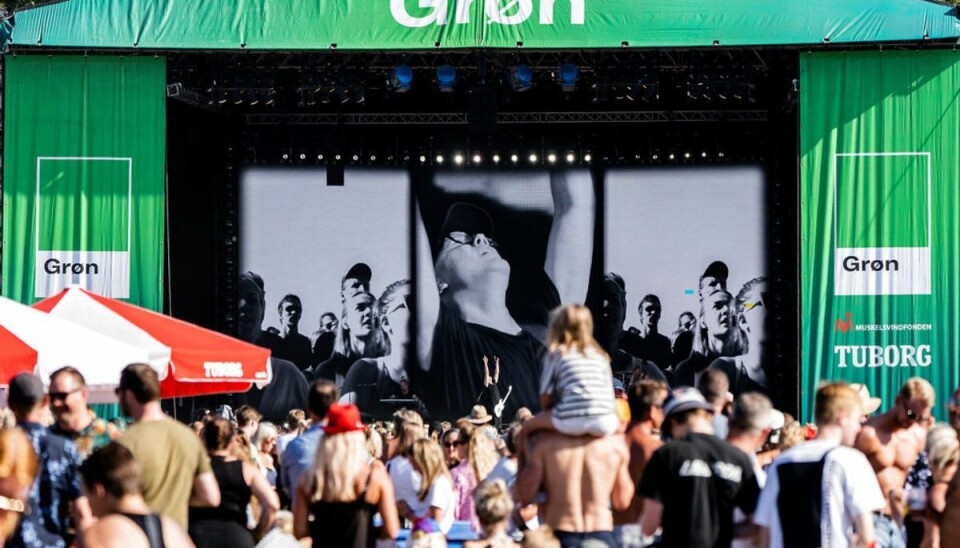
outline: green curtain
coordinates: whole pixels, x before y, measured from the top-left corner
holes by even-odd
[[[903,52],[869,51],[801,54],[800,90],[801,194],[801,407],[804,420],[811,420],[815,389],[822,380],[843,380],[866,384],[874,395],[883,399],[883,409],[892,405],[900,385],[914,375],[930,380],[937,392],[936,416],[945,417],[944,404],[958,384],[958,311],[960,304],[960,238],[958,234],[960,164],[960,55],[950,50]]]

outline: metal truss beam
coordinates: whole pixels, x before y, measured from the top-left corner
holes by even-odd
[[[497,114],[497,124],[600,124],[623,123],[706,122],[763,122],[768,120],[768,112],[764,110],[679,110],[671,111],[565,112],[502,112]],[[291,114],[247,114],[246,119],[249,125],[456,125],[469,123],[467,113],[368,113],[334,114],[295,113]]]

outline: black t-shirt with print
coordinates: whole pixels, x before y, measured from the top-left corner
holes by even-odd
[[[661,526],[663,531],[662,542],[663,546],[681,546],[695,548],[729,547],[733,538],[733,509],[737,507],[747,514],[753,514],[759,495],[759,487],[749,457],[738,449],[712,435],[692,433],[679,440],[671,441],[656,451],[645,469],[637,491],[637,495],[660,501],[663,506]]]

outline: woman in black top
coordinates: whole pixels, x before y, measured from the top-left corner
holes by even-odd
[[[252,495],[256,496],[260,504],[261,513],[256,533],[258,538],[272,526],[279,504],[279,498],[255,464],[239,460],[233,454],[232,448],[235,441],[235,432],[231,423],[218,416],[207,423],[202,432],[203,441],[211,458],[211,465],[219,486],[221,497],[221,504],[214,508],[191,507],[189,511],[189,534],[198,548],[254,547],[254,537],[246,527],[247,521],[246,509]]]
[[[365,548],[374,546],[378,538],[395,539],[399,530],[399,519],[392,485],[386,470],[381,462],[370,458],[366,450],[366,440],[358,409],[355,405],[335,403],[330,406],[313,468],[304,473],[296,492],[294,506],[294,532],[297,538],[311,537],[314,546],[345,548]],[[378,512],[382,515],[383,525],[378,532],[373,525],[373,515]]]

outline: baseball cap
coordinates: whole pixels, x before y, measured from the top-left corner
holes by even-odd
[[[701,276],[701,279],[708,277],[712,277],[721,280],[726,281],[729,275],[729,270],[726,264],[722,261],[715,261],[710,263]]]
[[[681,387],[674,390],[668,398],[664,405],[664,414],[667,419],[673,414],[680,413],[697,409],[703,409],[709,411],[714,411],[714,407],[706,401],[702,394],[697,389],[690,387]]]
[[[469,234],[477,234],[481,233],[488,237],[493,237],[493,223],[489,214],[483,209],[478,206],[462,202],[458,202],[451,205],[448,210],[440,232],[441,238],[453,232],[463,232]]]
[[[357,406],[352,404],[343,404],[335,403],[330,405],[327,413],[326,422],[323,428],[325,434],[329,435],[333,435],[364,430],[364,426],[361,420],[360,412]]]
[[[39,377],[30,373],[20,373],[12,378],[9,383],[8,390],[8,404],[12,406],[27,407],[35,405],[43,400],[45,396],[45,392],[43,384]]]
[[[369,283],[372,277],[372,270],[366,263],[360,262],[353,265],[347,272],[343,278],[343,280],[350,279],[356,279],[364,282]]]

